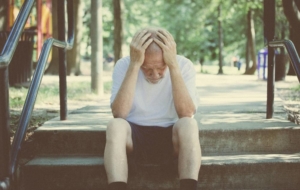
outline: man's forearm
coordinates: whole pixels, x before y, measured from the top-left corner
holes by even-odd
[[[174,103],[177,114],[179,118],[186,117],[192,117],[196,109],[191,97],[185,84],[179,68],[179,67],[176,66],[176,67],[169,68],[171,77],[172,85],[172,89],[173,93]]]
[[[132,64],[130,64],[122,84],[111,106],[113,116],[116,118],[126,118],[130,111],[132,106],[134,96],[136,85],[139,70],[139,66]]]

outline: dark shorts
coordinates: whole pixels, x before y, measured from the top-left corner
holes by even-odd
[[[167,165],[173,163],[176,159],[174,152],[172,141],[172,132],[173,126],[167,127],[145,126],[140,126],[129,122],[131,126],[132,133],[133,147],[133,151],[130,155],[130,159],[136,164],[147,164],[151,165],[154,164]]]

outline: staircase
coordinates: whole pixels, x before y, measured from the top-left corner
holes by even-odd
[[[197,80],[201,103],[194,118],[198,121],[201,146],[203,156],[198,185],[199,189],[249,189],[296,190],[300,189],[300,127],[288,121],[282,108],[282,101],[275,96],[275,113],[273,119],[265,120],[266,82],[258,80],[253,76],[200,75]],[[31,140],[25,143],[22,150],[22,156],[19,169],[19,190],[101,190],[107,187],[106,176],[103,164],[103,155],[105,143],[105,136],[106,124],[111,117],[108,99],[94,106],[87,106],[70,113],[67,121],[61,121],[57,118],[47,122],[36,130]],[[176,169],[168,170],[155,166],[141,166],[137,168],[130,168],[129,181],[129,189],[136,190],[173,190],[178,189],[179,185]]]

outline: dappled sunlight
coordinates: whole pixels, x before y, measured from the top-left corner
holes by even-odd
[[[206,156],[202,157],[202,163],[211,165],[214,164],[220,164],[218,165],[229,164],[247,163],[251,164],[252,163],[263,163],[282,162],[280,163],[289,162],[299,162],[300,160],[300,153],[296,153],[294,154],[261,154],[241,155],[234,155],[214,156]]]
[[[286,127],[279,126],[277,127],[269,127],[265,129],[269,130],[280,130],[285,129],[296,130],[300,130],[300,127],[295,124],[295,127],[288,127],[290,126]]]
[[[253,129],[291,129],[289,128],[297,129],[295,124],[283,119],[281,116],[277,116],[272,119],[266,119],[265,113],[232,113],[224,111],[219,113],[203,114],[196,114],[195,117],[199,124],[200,129],[205,130],[212,130],[216,129],[225,130],[230,130],[239,129],[243,130],[248,129],[246,130]]]
[[[53,131],[53,133],[57,132],[66,131],[101,131],[106,130],[106,125],[102,124],[97,124],[99,125],[73,125],[67,126],[69,125],[63,125],[51,126],[47,125],[40,127],[36,130],[37,132],[42,131]]]
[[[206,116],[201,118],[201,123],[204,124],[208,124],[225,123],[235,123],[249,121],[262,121],[263,119],[261,114],[240,114],[224,113],[223,111],[222,115],[214,114],[206,115]]]

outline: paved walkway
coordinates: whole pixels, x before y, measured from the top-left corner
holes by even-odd
[[[223,130],[241,128],[246,129],[250,129],[272,127],[292,127],[294,124],[288,121],[286,117],[286,113],[283,109],[283,102],[275,92],[274,110],[273,119],[266,119],[267,82],[256,78],[256,76],[232,75],[198,75],[197,81],[197,85],[201,99],[197,114],[195,116],[202,128],[207,129],[222,128]],[[292,86],[297,84],[297,79],[287,77],[287,81],[283,82],[277,82],[275,86],[286,87]]]
[[[197,113],[195,117],[199,123],[200,129],[209,130],[218,130],[249,129],[257,129],[273,127],[293,127],[296,125],[287,120],[286,112],[283,109],[283,102],[275,92],[274,114],[272,119],[266,119],[267,81],[259,80],[256,76],[234,75],[218,75],[198,74],[196,84],[199,92],[200,102]],[[92,105],[86,105],[82,104],[82,108],[73,112],[83,113],[81,120],[85,118],[84,113],[94,112],[95,113],[103,113],[99,119],[99,116],[89,119],[92,123],[101,121],[100,124],[103,128],[111,117],[109,103],[109,96],[106,96],[106,98]],[[284,88],[297,85],[297,81],[296,77],[288,77],[286,81],[282,82],[277,82],[276,85]],[[78,115],[76,119],[71,116],[72,114],[69,117],[70,121],[74,119],[78,121]],[[76,108],[81,105],[77,105]]]

